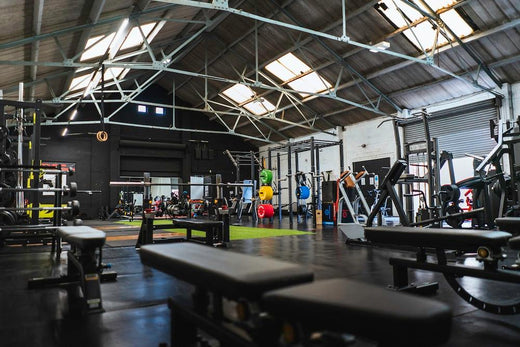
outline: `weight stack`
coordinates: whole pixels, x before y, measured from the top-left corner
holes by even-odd
[[[329,202],[331,203],[336,201],[337,199],[337,182],[335,181],[323,181],[322,184],[322,201],[325,202]]]

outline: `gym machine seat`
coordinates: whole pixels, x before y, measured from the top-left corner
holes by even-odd
[[[458,250],[468,252],[476,252],[480,246],[490,247],[494,252],[499,253],[501,247],[505,247],[512,235],[508,233],[500,231],[479,230],[457,229],[443,229],[421,228],[397,226],[395,227],[387,226],[379,227],[365,227],[365,237],[370,241],[376,243],[435,248]]]
[[[176,277],[195,286],[192,306],[170,299],[172,325],[171,346],[187,346],[196,343],[197,328],[202,329],[226,346],[279,346],[282,320],[287,319],[300,328],[303,347],[311,344],[310,340],[311,333],[323,329],[333,333],[351,333],[367,337],[382,344],[417,345],[432,345],[444,342],[450,336],[451,310],[444,304],[345,279],[312,282],[314,273],[302,266],[268,258],[235,253],[186,243],[180,244],[146,245],[141,248],[140,253],[142,263]],[[234,300],[237,308],[241,307],[242,317],[232,319],[226,316],[223,307],[228,303],[223,298]]]
[[[438,282],[422,284],[410,284],[408,278],[408,269],[417,269],[441,273],[457,295],[473,306],[490,313],[499,314],[520,314],[520,298],[515,296],[515,292],[510,292],[511,297],[506,300],[497,300],[492,296],[486,295],[485,291],[473,294],[467,291],[463,286],[468,283],[460,280],[464,276],[496,281],[492,285],[501,285],[497,282],[520,284],[520,262],[518,258],[514,265],[499,266],[499,263],[507,258],[503,248],[509,245],[511,249],[520,249],[520,237],[513,238],[510,233],[498,231],[455,229],[435,229],[404,227],[367,227],[364,232],[367,239],[375,243],[419,247],[415,259],[409,258],[390,258],[389,262],[393,267],[393,286],[396,290],[429,293],[436,291],[438,287]],[[463,263],[449,263],[446,250],[454,250],[477,254],[475,259],[482,265],[476,266]],[[426,248],[435,249],[436,257],[427,257]]]
[[[495,223],[500,229],[504,231],[509,232],[515,235],[520,234],[520,217],[500,217],[495,219]]]
[[[382,345],[409,346],[418,346],[435,345],[446,342],[449,338],[451,318],[451,310],[447,305],[431,300],[409,294],[399,293],[375,286],[347,279],[329,279],[268,292],[263,296],[262,303],[263,308],[272,315],[290,322],[295,321],[299,322],[303,328],[309,327],[311,332],[322,329],[368,337]]]
[[[86,226],[62,226],[57,228],[58,246],[58,258],[61,253],[61,239],[71,245],[71,249],[67,253],[68,264],[67,265],[67,274],[56,278],[36,278],[29,280],[28,285],[29,289],[36,288],[60,286],[66,286],[69,290],[69,300],[71,311],[77,311],[82,314],[96,312],[103,312],[100,283],[102,281],[112,281],[116,279],[118,273],[112,272],[102,272],[107,266],[102,263],[102,248],[105,243],[106,237],[105,233],[96,229]]]

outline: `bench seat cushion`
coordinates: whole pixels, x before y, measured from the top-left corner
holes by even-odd
[[[495,221],[496,225],[502,230],[516,235],[520,233],[520,217],[499,217],[501,218],[496,218]]]
[[[63,226],[58,228],[57,234],[65,241],[81,249],[90,249],[94,248],[101,247],[105,244],[106,234],[103,232],[94,228],[86,226]]]
[[[262,307],[267,311],[278,317],[303,322],[314,328],[343,332],[365,337],[394,346],[410,345],[417,346],[433,345],[445,342],[449,338],[451,322],[451,310],[447,305],[433,300],[389,290],[385,288],[346,279],[334,279],[318,281],[277,290],[266,293],[262,300]]]
[[[370,242],[399,245],[459,250],[469,252],[476,252],[479,246],[486,246],[495,252],[499,252],[501,247],[506,247],[508,239],[513,235],[500,231],[458,229],[441,229],[425,228],[403,227],[402,226],[390,227],[383,226],[381,227],[365,227],[365,236]]]
[[[508,243],[510,248],[516,250],[520,250],[520,236],[517,236],[510,239],[509,239]]]
[[[210,221],[206,220],[188,219],[173,219],[173,224],[175,227],[184,228],[190,228],[198,230],[203,230],[201,231],[207,230],[213,227],[219,227],[223,226],[223,222],[221,221]]]
[[[263,257],[241,254],[191,243],[180,243],[176,244],[166,244],[146,245],[140,248],[141,263],[162,271],[188,283],[203,287],[232,299],[244,298],[258,300],[263,293],[269,290],[312,281],[314,273],[303,266]]]

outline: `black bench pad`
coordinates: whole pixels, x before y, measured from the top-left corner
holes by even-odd
[[[435,248],[450,249],[471,252],[475,252],[479,246],[484,246],[488,247],[494,251],[499,252],[501,247],[505,247],[512,234],[500,231],[478,230],[456,229],[437,229],[406,227],[399,226],[395,227],[381,226],[383,227],[365,227],[365,236],[370,242],[389,244]]]
[[[223,226],[223,222],[221,221],[212,221],[192,219],[173,219],[173,224],[175,227],[184,228],[190,228],[192,229],[204,231],[216,226]]]
[[[86,226],[61,226],[63,227],[58,227],[57,232],[62,239],[70,244],[72,244],[81,249],[90,249],[94,248],[101,247],[105,244],[106,234],[103,232],[94,228]]]
[[[349,333],[356,335],[368,337],[379,342],[397,346],[408,345],[421,346],[438,344],[444,342],[449,338],[451,321],[451,310],[447,305],[433,300],[398,292],[391,291],[387,289],[347,279],[332,279],[319,281],[276,290],[266,293],[262,300],[262,307],[267,311],[278,317],[301,322],[315,328],[320,328]]]
[[[519,234],[520,232],[520,217],[501,217],[494,220],[496,224],[501,230],[515,234]]]
[[[268,258],[235,253],[192,243],[179,243],[175,244],[166,244],[146,245],[140,248],[141,263],[162,271],[188,283],[203,287],[232,299],[244,298],[258,300],[263,293],[269,290],[312,281],[314,273],[304,267],[294,264]]]
[[[520,236],[517,236],[510,239],[509,239],[508,243],[510,248],[516,250],[520,250]]]

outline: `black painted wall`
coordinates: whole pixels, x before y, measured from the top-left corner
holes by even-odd
[[[119,188],[109,187],[109,182],[120,180],[122,176],[141,176],[144,171],[150,171],[152,176],[165,177],[179,177],[188,182],[191,175],[221,174],[225,183],[235,181],[235,168],[227,157],[223,153],[225,149],[245,151],[258,149],[239,137],[229,135],[167,130],[110,124],[105,126],[110,138],[106,143],[96,141],[95,134],[102,125],[77,125],[69,128],[68,136],[60,136],[63,128],[54,126],[42,127],[42,138],[48,138],[42,141],[41,156],[42,161],[71,162],[76,164],[76,173],[72,179],[78,182],[79,190],[102,190],[101,194],[88,195],[84,194],[77,195],[83,211],[89,218],[97,218],[100,206],[114,207],[118,200]],[[129,104],[110,120],[114,121],[151,126],[168,127],[173,123],[171,109],[166,110],[166,115],[143,114],[137,113],[137,104]],[[195,112],[176,110],[176,126],[186,128],[201,128],[217,130],[224,130],[217,122],[210,122],[206,115]],[[157,86],[153,86],[139,97],[141,101],[171,104],[171,99],[164,90]],[[79,108],[76,120],[98,120],[98,113],[89,105]],[[120,105],[105,103],[105,115],[109,115]],[[242,173],[247,178],[249,171]]]

